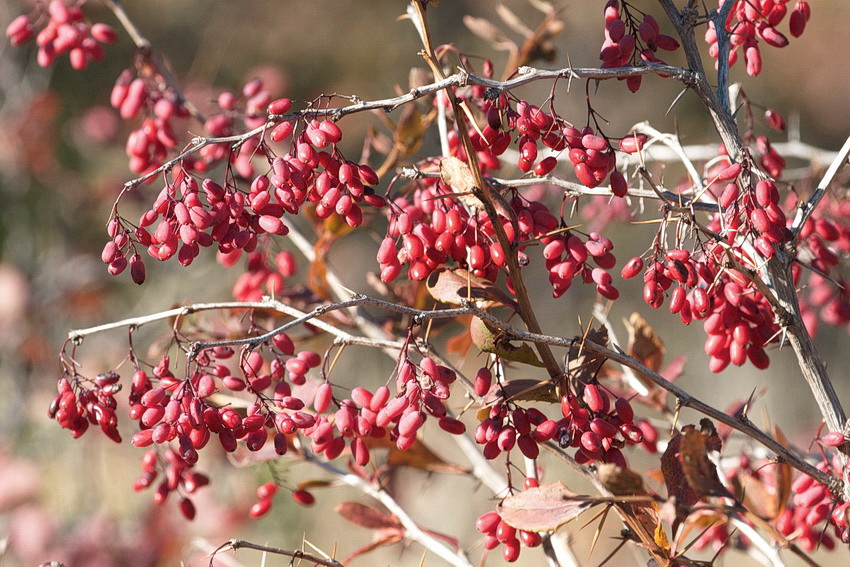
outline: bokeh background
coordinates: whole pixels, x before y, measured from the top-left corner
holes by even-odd
[[[190,524],[180,518],[174,502],[154,508],[150,493],[132,492],[141,454],[126,442],[118,447],[95,432],[75,441],[45,415],[59,373],[58,354],[68,330],[164,309],[183,302],[227,300],[239,269],[221,272],[207,253],[187,270],[176,265],[149,266],[148,284],[138,288],[126,277],[110,278],[100,260],[109,209],[123,182],[130,177],[122,147],[128,129],[107,106],[111,84],[133,55],[131,43],[123,36],[103,62],[76,73],[63,58],[51,70],[36,67],[34,48],[0,45],[0,554],[6,567],[55,560],[69,565],[202,565],[203,555],[233,537],[289,548],[300,547],[303,538],[342,558],[372,537],[370,531],[343,523],[332,510],[336,502],[363,498],[340,487],[317,491],[318,502],[310,511],[294,505],[285,493],[278,497],[272,513],[258,522],[246,517],[257,484],[273,477],[265,466],[235,470],[224,460],[202,456],[202,469],[210,471],[215,483],[197,498],[198,518]],[[202,107],[219,91],[238,88],[254,75],[264,76],[274,94],[306,102],[321,93],[353,93],[365,99],[383,98],[407,87],[409,68],[421,65],[418,39],[410,23],[399,19],[406,5],[401,0],[313,0],[309,2],[241,2],[230,0],[126,1],[129,14]],[[773,107],[798,126],[802,142],[835,152],[850,131],[850,60],[844,53],[850,39],[850,4],[842,0],[815,1],[808,32],[784,49],[765,49],[763,76],[752,80],[736,65],[732,74],[753,101]],[[773,351],[769,370],[731,369],[716,377],[707,372],[700,328],[682,328],[668,312],[651,312],[640,300],[638,284],[622,283],[623,296],[610,315],[615,322],[639,309],[663,337],[670,357],[683,353],[689,359],[680,385],[720,408],[758,391],[758,402],[750,415],[758,423],[778,424],[793,440],[805,445],[818,425],[818,413],[788,352]],[[684,144],[717,143],[695,96],[688,94],[668,113],[681,85],[648,77],[638,95],[629,93],[620,82],[601,83],[593,94],[593,107],[610,122],[609,132],[623,131],[642,119],[661,130],[679,132]],[[495,504],[474,481],[404,470],[393,478],[400,499],[425,526],[456,535],[464,544],[476,541],[472,520]],[[566,29],[555,41],[558,53],[552,67],[595,65],[602,38],[600,1],[560,1]],[[499,22],[494,3],[487,0],[445,0],[430,10],[435,39],[469,53],[492,57],[498,70],[506,58],[464,28],[465,13]],[[578,288],[553,301],[544,278],[531,284],[547,332],[571,336],[590,318],[590,294]],[[352,289],[369,292],[362,272],[375,264],[369,238],[343,240],[328,260]],[[850,340],[846,329],[821,328],[818,340],[842,399],[850,400],[846,356]],[[120,331],[87,340],[79,361],[94,368],[111,369],[126,355],[125,335]],[[654,228],[624,226],[613,230],[619,260],[641,253]],[[395,546],[354,564],[420,564],[422,548]],[[586,110],[582,84],[570,92],[559,86],[556,103],[561,114],[581,123]],[[345,118],[346,150],[356,156],[367,127],[381,127],[374,115]],[[391,372],[389,361],[366,367],[347,359],[353,378],[374,388]],[[319,476],[306,465],[281,465],[273,473],[288,485]],[[526,0],[504,2],[533,27],[541,17]],[[2,27],[32,5],[11,0],[0,5]],[[245,551],[222,560],[222,565],[261,564],[260,555]],[[110,12],[93,0],[85,5],[92,19],[117,25]],[[573,526],[578,556],[585,558],[590,534]],[[545,100],[549,86],[537,85],[520,93],[532,102]],[[540,554],[525,552],[523,560],[531,566],[542,561]],[[152,198],[154,187],[143,187],[138,202]],[[673,167],[664,179],[672,183],[678,174]],[[448,458],[460,458],[449,448],[441,448]],[[597,550],[587,565],[605,556]],[[424,564],[441,564],[428,555]],[[685,411],[683,422],[697,419]]]

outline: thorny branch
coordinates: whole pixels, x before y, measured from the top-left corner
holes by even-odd
[[[231,539],[211,553],[209,565],[213,566],[217,554],[230,550],[247,549],[289,557],[310,562],[315,565],[319,565],[327,567],[343,567],[343,564],[331,558],[323,557],[298,550],[290,550],[259,544],[237,539]]]
[[[842,481],[818,469],[751,423],[745,416],[737,418],[703,402],[678,386],[659,375],[631,356],[578,337],[560,337],[530,332],[515,327],[494,316],[489,312],[472,306],[439,310],[422,310],[367,296],[357,296],[349,300],[327,304],[302,315],[299,322],[317,324],[316,319],[326,313],[358,306],[372,306],[388,311],[426,319],[452,319],[464,315],[473,315],[496,327],[510,339],[567,348],[580,344],[582,349],[592,354],[606,358],[627,367],[675,396],[679,406],[691,408],[752,438],[776,454],[778,458],[823,484],[836,494],[843,493]],[[241,308],[275,310],[288,315],[299,312],[269,297],[262,302],[209,304],[190,305],[164,312],[71,332],[68,337],[80,338],[96,333],[127,326],[138,326],[176,316],[212,309],[217,305],[222,309],[232,309]],[[384,344],[365,337],[358,340],[358,344],[383,348]],[[225,341],[220,344],[242,344],[241,339],[236,341]],[[283,332],[283,328],[279,327],[268,334]],[[256,341],[258,337],[249,337],[250,341]],[[292,326],[287,323],[286,330]]]
[[[743,156],[741,143],[729,105],[726,31],[722,22],[734,3],[728,1],[719,13],[715,12],[720,46],[720,60],[717,91],[713,92],[708,84],[693,37],[694,15],[691,2],[680,12],[671,0],[659,0],[681,37],[689,68],[652,64],[614,69],[572,68],[545,70],[521,67],[517,77],[506,81],[496,81],[462,71],[436,81],[397,97],[373,101],[360,101],[338,108],[307,109],[299,112],[270,116],[269,123],[239,135],[216,138],[199,137],[192,140],[183,152],[155,170],[126,184],[123,193],[163,172],[169,171],[187,156],[210,144],[230,144],[238,146],[248,139],[263,134],[270,125],[282,121],[324,116],[337,120],[348,114],[377,109],[388,112],[419,98],[456,87],[476,85],[500,91],[513,89],[536,81],[563,78],[600,80],[647,74],[668,75],[695,90],[711,114],[733,160],[740,161]],[[190,347],[191,353],[217,345],[240,345],[255,346],[288,329],[306,322],[334,335],[338,343],[363,345],[389,349],[405,348],[402,342],[352,335],[321,321],[320,317],[333,310],[372,306],[425,320],[474,315],[490,322],[512,339],[532,342],[540,348],[545,361],[548,345],[570,348],[577,340],[545,335],[540,331],[521,281],[515,255],[507,254],[515,263],[510,265],[511,276],[519,285],[518,293],[520,304],[527,303],[521,315],[531,331],[523,331],[497,319],[487,312],[471,307],[430,311],[419,310],[363,296],[320,306],[309,312],[304,312],[268,298],[260,302],[230,302],[197,304],[71,332],[67,339],[76,344],[89,335],[121,327],[136,327],[174,317],[183,317],[200,311],[238,309],[271,309],[295,319],[265,334],[226,341],[194,342]],[[834,493],[849,496],[842,481],[821,471],[750,423],[746,416],[734,418],[702,402],[649,369],[632,357],[589,341],[583,341],[582,349],[620,363],[676,396],[679,406],[692,408],[749,436],[776,453],[779,460],[786,462],[825,485]],[[454,565],[468,565],[466,558],[445,548],[446,555],[440,552],[441,542],[430,541],[386,492],[376,489],[358,477],[344,473],[321,461],[314,462],[379,500],[401,518],[411,539],[418,541]],[[807,367],[818,376],[820,386],[810,383],[815,394],[831,387],[825,368],[812,368],[820,360],[798,317],[787,327],[805,375]],[[127,17],[119,0],[105,0],[146,58],[150,59],[184,103],[188,104],[162,61],[150,52],[150,45]],[[792,229],[796,237],[850,153],[849,137],[810,199],[799,210]],[[790,260],[780,254],[769,266],[770,281],[781,300],[798,316],[799,311],[790,278]],[[547,183],[577,194],[610,194],[607,189],[593,189],[551,177],[521,180],[483,179],[481,184],[486,203],[486,185],[518,187],[533,183]],[[716,211],[715,203],[687,200],[669,191],[659,192],[630,187],[630,196],[682,202],[683,210]],[[843,411],[834,393],[818,399],[830,430],[845,430]],[[301,558],[331,567],[341,565],[336,561],[294,551],[278,550],[232,539],[223,549],[251,548]],[[511,245],[503,233],[497,234],[500,244],[508,249]],[[456,101],[452,100],[458,121],[462,119]],[[197,119],[204,120],[200,114],[190,108]],[[480,177],[477,166],[472,170]]]

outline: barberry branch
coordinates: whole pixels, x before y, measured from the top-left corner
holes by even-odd
[[[569,348],[579,343],[583,351],[606,358],[630,368],[639,375],[651,381],[676,396],[679,406],[688,407],[729,426],[752,438],[774,452],[781,459],[826,486],[835,494],[844,494],[843,484],[841,480],[818,469],[751,423],[745,416],[738,418],[731,416],[720,410],[701,401],[647,367],[635,358],[582,338],[567,338],[542,335],[520,330],[502,321],[485,311],[476,310],[479,317],[496,327],[512,339],[533,342],[544,342],[551,345]]]
[[[300,560],[327,567],[343,567],[343,564],[331,558],[322,557],[299,550],[288,550],[266,545],[258,544],[243,540],[235,539],[231,539],[211,553],[209,563],[210,567],[214,565],[217,554],[225,551],[243,549],[248,549],[289,557]]]
[[[462,552],[453,550],[418,526],[403,507],[385,490],[374,486],[357,475],[345,472],[325,461],[316,457],[308,450],[302,449],[305,459],[323,470],[334,475],[339,481],[356,489],[380,502],[391,513],[395,515],[405,528],[405,537],[410,540],[419,543],[448,563],[457,567],[472,567],[472,563]]]
[[[783,250],[779,250],[765,265],[766,283],[774,289],[772,294],[787,316],[780,321],[783,330],[795,353],[804,378],[809,386],[830,431],[845,432],[848,428],[846,414],[830,380],[826,366],[819,354],[811,336],[803,324],[797,295],[791,272],[793,255]],[[728,154],[733,161],[739,162],[745,159],[744,147],[733,115],[723,105],[715,92],[710,87],[704,69],[702,59],[694,37],[695,15],[691,6],[685,6],[680,12],[671,0],[658,0],[680,37],[688,65],[697,78],[692,87],[713,119],[717,131],[726,147]],[[837,493],[850,497],[850,483],[846,483]],[[850,153],[850,140],[847,141],[845,151]],[[718,28],[726,27],[724,21],[720,19]],[[837,164],[843,164],[847,154],[843,157]],[[819,195],[810,205],[817,204]]]
[[[139,56],[145,64],[152,65],[160,76],[164,79],[166,88],[172,92],[180,103],[189,113],[195,119],[202,124],[206,121],[205,117],[198,109],[184,94],[179,84],[174,78],[169,69],[163,60],[161,55],[153,50],[150,41],[146,39],[130,17],[119,0],[104,0],[104,4],[112,11],[130,37],[137,49]]]
[[[745,416],[736,418],[703,402],[650,369],[635,358],[587,340],[552,336],[521,330],[484,311],[473,306],[440,310],[422,310],[367,296],[358,296],[348,301],[328,304],[302,315],[300,323],[308,322],[316,323],[315,318],[332,311],[350,308],[354,306],[369,306],[424,319],[443,319],[473,314],[494,326],[511,339],[568,348],[580,343],[582,349],[592,354],[603,357],[628,367],[641,376],[651,381],[676,396],[679,405],[693,409],[731,427],[752,438],[774,452],[779,458],[828,487],[835,494],[843,494],[842,481],[816,468],[751,423]],[[69,340],[73,341],[92,334],[123,327],[138,326],[148,323],[210,309],[271,309],[290,314],[293,309],[268,297],[264,302],[227,302],[219,304],[195,304],[155,314],[127,319],[106,325],[73,331],[69,335]]]
[[[834,157],[810,198],[798,208],[796,216],[791,226],[791,230],[795,242],[799,237],[800,231],[825,195],[828,188],[832,183],[839,171],[847,164],[850,153],[850,137],[848,137],[839,151]]]

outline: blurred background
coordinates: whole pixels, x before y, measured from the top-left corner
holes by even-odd
[[[116,446],[95,431],[75,441],[45,415],[59,375],[58,354],[69,331],[189,302],[227,300],[240,269],[221,270],[205,253],[190,267],[148,264],[148,284],[138,288],[125,276],[110,278],[100,260],[109,210],[124,181],[131,178],[122,145],[129,129],[108,106],[110,87],[132,56],[132,44],[123,36],[103,61],[81,72],[72,71],[65,56],[50,70],[37,67],[32,44],[19,49],[0,44],[0,407],[0,542],[4,566],[34,565],[47,561],[88,566],[206,564],[203,556],[232,537],[294,549],[306,540],[342,558],[372,539],[370,531],[340,521],[332,509],[337,502],[364,499],[342,488],[320,489],[313,509],[300,508],[282,491],[271,514],[258,521],[247,518],[255,487],[274,475],[288,485],[319,476],[306,465],[235,469],[223,458],[203,455],[200,468],[215,480],[195,498],[199,516],[192,524],[180,518],[174,501],[155,508],[150,492],[132,492],[142,453],[126,441],[132,433],[124,420],[125,443]],[[322,93],[355,94],[368,101],[407,90],[409,68],[421,65],[419,40],[410,22],[398,19],[406,7],[401,0],[314,0],[310,2],[237,2],[230,0],[126,1],[127,11],[202,109],[222,90],[236,90],[255,75],[264,77],[273,95],[307,102]],[[814,2],[807,32],[784,49],[763,49],[764,71],[757,79],[748,78],[739,63],[731,74],[754,102],[777,109],[789,122],[798,123],[802,142],[836,152],[850,130],[847,98],[850,63],[844,52],[849,39],[850,4],[842,0]],[[758,424],[777,423],[792,440],[806,446],[818,425],[818,413],[789,353],[772,350],[769,370],[730,369],[717,376],[707,371],[700,327],[684,328],[664,309],[652,313],[641,301],[637,282],[618,282],[622,295],[610,315],[625,339],[620,319],[639,309],[665,341],[669,358],[683,353],[689,359],[679,384],[712,405],[724,407],[758,390],[758,402],[750,415]],[[668,112],[682,86],[647,76],[639,93],[631,95],[620,82],[602,82],[592,94],[593,108],[610,123],[609,132],[626,132],[631,125],[645,119],[660,131],[679,132],[684,145],[718,142],[695,97],[688,93]],[[423,525],[457,536],[464,545],[478,541],[473,518],[496,505],[474,481],[404,470],[393,479],[403,502]],[[602,1],[560,1],[567,29],[555,39],[556,57],[547,67],[596,66],[602,38]],[[462,16],[470,14],[499,23],[494,3],[487,0],[445,0],[429,10],[435,40],[493,60],[498,71],[507,58],[465,29]],[[531,284],[545,331],[571,337],[590,320],[591,290],[576,288],[554,301],[544,275]],[[362,268],[374,269],[374,248],[368,238],[342,240],[328,260],[353,290],[369,292]],[[126,333],[120,330],[87,339],[78,362],[92,369],[117,367],[126,355]],[[822,327],[818,339],[842,399],[850,399],[846,373],[847,330]],[[642,253],[654,227],[619,226],[610,232],[619,262]],[[556,105],[561,115],[582,124],[586,113],[583,84],[557,87]],[[397,545],[354,563],[419,565],[423,549]],[[368,127],[382,128],[374,115],[345,118],[346,152],[356,156]],[[389,361],[377,361],[374,369],[356,368],[372,388],[392,371]],[[541,14],[524,0],[503,2],[533,28]],[[0,4],[1,27],[33,5],[13,0]],[[91,19],[119,26],[110,12],[93,0],[84,6]],[[261,564],[260,555],[245,551],[223,558],[221,564]],[[532,102],[543,103],[551,86],[539,84],[518,93]],[[135,204],[140,207],[160,190],[156,184],[140,188]],[[579,557],[586,557],[589,536],[574,526]],[[522,561],[538,565],[542,556],[526,550]],[[423,156],[438,148],[432,138],[420,151]],[[672,187],[678,174],[673,168],[663,179]],[[682,423],[699,419],[685,412]],[[426,555],[425,565],[442,564]],[[446,447],[446,458],[461,458]],[[681,63],[677,53],[668,62]]]

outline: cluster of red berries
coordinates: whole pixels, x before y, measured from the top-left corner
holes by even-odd
[[[505,522],[497,511],[489,511],[479,517],[476,521],[476,530],[483,535],[483,548],[490,551],[503,544],[502,556],[506,562],[514,562],[518,559],[521,551],[521,546],[532,548],[539,546],[542,540],[540,533],[516,529]],[[527,477],[523,482],[524,489],[533,488],[540,485],[534,477]]]
[[[788,38],[776,28],[783,20],[788,12],[788,0],[736,0],[724,25],[730,36],[731,49],[728,56],[729,66],[734,65],[738,58],[738,50],[743,50],[747,74],[755,77],[761,72],[762,62],[759,44],[760,40],[774,47],[783,47],[789,44]],[[806,0],[797,0],[789,20],[791,36],[798,37],[803,33],[806,23],[810,17],[810,6]],[[704,38],[709,45],[709,54],[716,59],[719,55],[719,47],[717,41],[717,32],[714,21],[710,21]],[[721,0],[720,5],[725,3]]]
[[[563,396],[560,405],[563,418],[557,422],[559,443],[564,448],[571,447],[576,449],[575,460],[581,464],[602,461],[624,467],[628,466],[621,450],[624,446],[640,444],[643,440],[642,428],[635,424],[633,410],[628,400],[618,396],[612,402],[610,392],[594,383],[584,385],[581,397],[569,392]]]
[[[539,455],[539,444],[551,440],[557,436],[558,431],[556,422],[548,418],[540,411],[535,408],[511,407],[510,403],[499,403],[490,408],[489,416],[480,422],[474,433],[474,437],[477,443],[483,445],[483,455],[490,460],[497,458],[502,452],[509,452],[516,446],[526,458],[533,459]]]
[[[110,105],[119,111],[121,117],[126,120],[134,119],[149,108],[150,116],[144,119],[141,126],[130,133],[125,146],[125,150],[128,157],[130,170],[136,173],[141,173],[153,170],[167,158],[169,151],[177,146],[178,140],[174,133],[173,118],[186,117],[189,113],[182,101],[170,90],[161,90],[158,85],[164,83],[156,77],[151,77],[150,82],[141,76],[135,77],[129,69],[125,69],[119,76],[113,87],[110,98]]]
[[[557,420],[550,419],[535,408],[514,407],[508,403],[497,403],[491,408],[488,416],[479,423],[474,434],[475,441],[483,446],[483,453],[486,458],[493,459],[517,447],[526,458],[535,459],[539,454],[539,444],[556,438],[563,448],[571,447],[576,449],[575,460],[582,464],[599,460],[625,467],[626,462],[621,449],[626,445],[636,445],[644,442],[643,427],[634,422],[634,413],[628,400],[617,396],[612,403],[609,392],[595,383],[585,385],[580,398],[571,392],[564,395],[560,405],[562,417]],[[482,391],[488,380],[489,370],[482,368],[476,376],[476,392]]]
[[[293,276],[296,271],[296,264],[294,256],[290,250],[279,251],[271,262],[266,254],[258,250],[249,254],[244,272],[240,275],[233,287],[233,297],[239,301],[259,301],[265,296],[279,297],[285,285],[285,279]],[[218,256],[219,262],[226,266],[232,265],[239,257],[239,253],[223,254],[219,252]]]
[[[469,211],[452,189],[440,180],[429,180],[415,188],[411,199],[403,197],[396,198],[389,209],[390,221],[387,234],[379,247],[377,260],[381,268],[381,279],[386,282],[394,281],[401,272],[404,264],[408,265],[408,278],[418,281],[425,279],[435,270],[451,261],[477,275],[492,281],[496,279],[499,269],[507,264],[506,254],[496,239],[491,219],[483,210]],[[540,202],[528,202],[517,196],[511,200],[510,205],[517,217],[516,229],[510,219],[500,215],[499,219],[510,243],[532,239],[557,228],[559,220]],[[522,254],[522,246],[517,251]]]
[[[211,179],[203,179],[201,183],[181,168],[176,170],[172,181],[163,188],[150,210],[144,213],[136,226],[117,216],[107,226],[112,240],[105,245],[102,257],[112,274],[121,273],[129,263],[134,281],[142,283],[146,274],[137,246],[145,247],[150,256],[163,261],[176,255],[182,265],[191,264],[202,248],[216,244],[223,263],[232,264],[244,252],[255,252],[259,234],[285,235],[289,232],[281,217],[286,213],[295,214],[306,200],[316,203],[316,212],[326,216],[337,212],[352,226],[358,226],[363,220],[360,202],[380,208],[386,202],[367,185],[377,183],[377,177],[371,168],[340,160],[325,151],[308,156],[302,152],[311,161],[305,162],[291,154],[273,159],[271,176],[262,174],[255,177],[248,195],[229,186],[223,187]],[[321,164],[324,169],[320,174],[315,169]]]
[[[45,10],[40,3],[35,20],[36,25],[46,22],[36,35],[36,29],[30,16],[20,15],[7,26],[6,35],[14,46],[21,46],[34,37],[38,46],[37,63],[43,67],[49,67],[55,62],[56,58],[64,53],[68,53],[71,65],[76,70],[85,69],[90,62],[99,61],[105,56],[101,44],[112,44],[117,38],[117,34],[111,26],[101,23],[90,24],[84,21],[84,14],[79,6],[68,6],[61,0],[51,0]]]
[[[570,287],[574,277],[581,276],[585,283],[594,283],[599,294],[608,299],[615,300],[619,297],[619,292],[612,282],[612,278],[608,270],[614,267],[616,259],[611,252],[613,244],[609,239],[595,232],[590,233],[586,241],[582,241],[578,236],[569,232],[564,232],[541,240],[546,243],[543,252],[549,274],[549,280],[553,287],[553,297],[560,297]],[[588,266],[587,261],[592,258],[597,267]]]
[[[665,62],[656,56],[658,49],[671,52],[679,48],[679,42],[671,36],[661,33],[657,20],[650,14],[642,13],[640,19],[632,13],[636,10],[627,2],[623,2],[621,7],[620,0],[608,0],[604,8],[605,28],[605,39],[600,50],[601,68],[613,68],[636,64],[638,57],[641,61],[665,64]],[[642,82],[642,75],[634,75],[625,78],[627,86],[631,92],[638,92]]]
[[[117,427],[117,417],[115,413],[117,402],[114,396],[121,388],[119,383],[120,376],[112,371],[97,376],[88,387],[78,383],[76,392],[73,384],[66,378],[61,378],[58,383],[58,393],[51,402],[48,411],[49,417],[56,420],[62,427],[70,430],[73,437],[77,438],[83,435],[91,425],[99,426],[105,435],[117,443],[122,442]]]
[[[390,388],[383,386],[371,392],[362,387],[352,388],[350,398],[334,401],[331,384],[327,383],[320,385],[313,404],[319,416],[315,428],[304,433],[311,437],[311,451],[324,453],[327,458],[336,458],[345,447],[347,439],[354,462],[363,467],[370,461],[370,454],[365,439],[389,437],[400,450],[406,450],[415,443],[418,431],[424,424],[429,415],[437,418],[441,428],[453,434],[461,434],[466,430],[463,423],[447,414],[445,403],[451,393],[449,387],[456,379],[456,373],[428,357],[424,357],[418,365],[406,358],[401,361],[396,381],[397,396],[391,397]],[[338,408],[331,419],[322,415],[328,411],[333,401]]]
[[[850,213],[850,203],[833,195],[827,194],[819,207],[817,214],[809,218],[800,231],[799,242],[805,258],[819,273],[810,273],[801,305],[801,310],[808,329],[813,333],[817,331],[818,318],[831,325],[847,325],[850,321],[850,294],[847,283],[838,270],[840,259],[850,253],[850,227],[840,215]]]
[[[664,261],[655,260],[644,273],[644,301],[652,307],[658,308],[663,304],[666,292],[674,282],[678,284],[670,295],[669,306],[671,312],[679,314],[684,324],[688,324],[695,320],[704,320],[703,326],[707,336],[705,350],[711,357],[708,367],[714,372],[720,372],[730,363],[741,366],[749,359],[757,368],[767,368],[770,359],[764,350],[765,345],[773,339],[778,330],[770,304],[746,276],[735,270],[720,267],[721,256],[706,256],[704,260],[696,260],[688,250],[676,249],[666,252]],[[639,258],[633,258],[623,267],[622,276],[626,278],[634,277],[642,271],[645,263]]]
[[[178,453],[171,449],[165,451],[164,456],[160,456],[157,451],[151,449],[146,452],[141,463],[141,473],[134,483],[134,490],[140,491],[150,487],[159,476],[159,468],[163,469],[163,480],[158,484],[154,493],[154,502],[159,505],[163,504],[171,493],[176,491],[183,494],[178,503],[178,508],[185,518],[189,520],[195,519],[196,511],[194,504],[189,496],[195,493],[197,489],[209,484],[209,477],[194,470],[194,465],[186,462]]]
[[[791,489],[792,499],[791,504],[784,509],[775,522],[776,527],[783,535],[797,543],[806,551],[811,551],[820,545],[828,549],[835,548],[835,541],[828,533],[824,533],[830,523],[833,527],[834,536],[844,543],[850,542],[850,525],[848,525],[848,511],[850,503],[840,501],[825,487],[806,475],[800,475],[793,483]],[[818,469],[835,475],[840,478],[842,468],[839,456],[835,456],[831,463],[825,460],[818,463]]]

